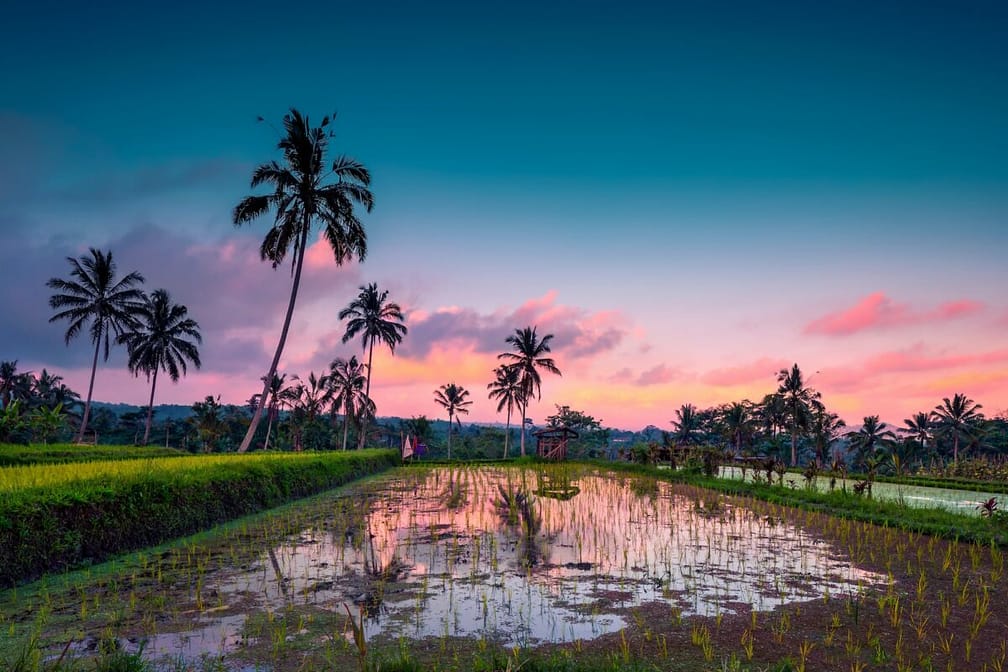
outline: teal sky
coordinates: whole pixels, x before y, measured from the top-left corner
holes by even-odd
[[[889,3],[624,3],[327,3],[314,7],[259,3],[175,3],[158,12],[134,3],[14,3],[0,41],[0,234],[22,253],[8,252],[5,283],[30,259],[33,298],[2,306],[21,323],[0,339],[0,358],[83,368],[83,348],[63,349],[60,329],[46,324],[44,280],[66,266],[63,257],[94,245],[139,250],[125,265],[153,264],[142,243],[174,236],[178,256],[144,272],[170,289],[175,278],[199,275],[194,249],[253,241],[265,229],[234,231],[229,210],[246,193],[252,166],[274,156],[275,128],[290,105],[315,117],[337,110],[337,147],[370,166],[378,206],[367,220],[372,250],[364,265],[319,278],[318,303],[305,299],[304,319],[349,301],[358,282],[377,280],[422,317],[443,310],[472,311],[484,325],[554,291],[565,323],[544,323],[558,332],[617,312],[623,336],[589,361],[578,361],[543,403],[581,403],[592,414],[631,425],[666,422],[679,402],[714,403],[751,390],[701,386],[710,370],[798,359],[810,370],[859,371],[884,352],[917,352],[937,362],[953,353],[987,355],[1005,348],[1008,219],[1008,51],[1004,38],[1008,7],[1003,2]],[[1008,357],[976,368],[929,369],[932,379],[834,387],[846,413],[910,411],[900,395],[933,384],[936,399],[961,390],[996,408],[1008,407]],[[984,308],[950,326],[919,320],[832,340],[808,335],[803,326],[823,315],[843,312],[877,292],[918,318],[945,302],[970,300]],[[419,373],[435,366],[418,345],[386,390],[388,411],[435,414],[427,392],[414,412],[405,405],[442,381]],[[192,400],[216,385],[246,396],[264,363],[215,367],[170,393]],[[227,361],[233,339],[273,341],[276,320],[244,323],[238,309],[231,324],[215,315],[208,339]],[[645,400],[634,390],[591,396],[628,368],[636,377],[662,366],[675,371]],[[314,334],[299,365],[320,367],[339,352],[323,352],[332,323]],[[248,283],[280,283],[253,258]],[[941,387],[986,376],[975,392]],[[113,383],[107,397],[144,396]],[[202,297],[180,295],[197,317]],[[482,353],[474,341],[451,347]],[[485,380],[458,380],[481,391]]]

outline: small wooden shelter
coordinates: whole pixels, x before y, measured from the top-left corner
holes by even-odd
[[[568,441],[579,437],[577,432],[566,427],[551,427],[532,432],[537,442],[536,452],[538,456],[548,459],[561,461],[566,459]]]

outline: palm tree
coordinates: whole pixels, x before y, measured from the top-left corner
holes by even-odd
[[[534,393],[537,399],[541,399],[541,377],[538,368],[562,376],[553,359],[543,356],[552,351],[549,344],[553,337],[550,333],[538,339],[535,327],[529,326],[523,329],[516,329],[514,333],[506,338],[506,343],[510,344],[515,352],[503,352],[497,357],[507,361],[518,370],[521,382],[521,401],[520,406],[522,417],[521,444],[521,455],[525,457],[525,433],[527,405]]]
[[[71,266],[71,279],[51,278],[46,285],[58,292],[50,297],[49,306],[58,312],[48,321],[69,320],[70,324],[65,334],[66,345],[90,323],[89,333],[95,346],[88,392],[83,416],[76,440],[82,440],[88,422],[99,353],[104,343],[104,360],[108,361],[112,334],[118,337],[136,325],[136,315],[143,305],[143,293],[136,285],[143,283],[144,277],[135,271],[116,281],[116,268],[111,252],[106,253],[91,247],[88,255],[83,255],[78,259],[66,257]]]
[[[755,428],[755,422],[750,401],[733,402],[722,410],[722,420],[725,430],[733,444],[735,452],[741,454],[743,443],[751,441]]]
[[[797,462],[797,443],[799,434],[807,431],[810,422],[811,408],[814,401],[820,396],[810,388],[806,387],[802,374],[797,364],[794,364],[791,370],[783,369],[779,372],[777,378],[779,383],[778,394],[783,395],[787,416],[787,422],[791,435],[791,466],[795,466]]]
[[[953,454],[954,464],[957,464],[959,442],[961,436],[968,436],[977,422],[983,419],[983,415],[978,412],[983,407],[964,395],[956,393],[951,400],[943,397],[943,403],[935,407],[935,427],[953,436]]]
[[[368,351],[367,376],[365,395],[370,399],[370,387],[374,345],[379,342],[387,345],[394,356],[395,345],[400,343],[407,332],[402,311],[398,304],[388,301],[388,290],[379,292],[376,282],[365,286],[361,286],[359,296],[337,314],[340,320],[348,319],[346,330],[341,342],[346,343],[359,334],[362,335],[362,347]],[[362,449],[364,442],[366,423],[365,417],[365,429],[362,429],[359,444]]]
[[[701,427],[701,419],[696,408],[693,404],[687,403],[675,411],[677,419],[670,421],[674,429],[673,438],[677,445],[687,445],[699,443],[699,438]]]
[[[894,433],[888,429],[886,423],[880,422],[879,415],[864,416],[862,428],[855,432],[851,432],[846,435],[849,442],[847,451],[855,453],[855,462],[860,465],[864,465],[867,459],[875,457],[877,453],[892,443],[896,437]]]
[[[285,389],[286,374],[280,374],[274,373],[272,377],[268,382],[268,393],[269,397],[267,403],[268,426],[264,444],[264,450],[268,450],[272,427],[277,418],[279,410],[279,403]],[[258,394],[254,398],[255,403],[252,407],[253,414],[259,403]]]
[[[487,386],[490,391],[488,395],[490,399],[498,401],[497,409],[498,413],[506,408],[507,412],[506,429],[504,449],[504,458],[507,457],[510,432],[510,422],[513,409],[523,403],[521,379],[521,372],[517,366],[510,366],[499,366],[494,371],[496,379]]]
[[[933,438],[933,431],[935,427],[935,413],[931,411],[917,412],[910,418],[904,419],[904,428],[898,429],[907,435],[909,439],[913,440],[922,451],[926,451],[931,445]]]
[[[15,398],[14,391],[22,375],[17,372],[17,360],[6,361],[0,362],[0,411],[4,410]]]
[[[472,405],[472,401],[467,399],[469,393],[465,388],[454,383],[449,383],[441,386],[435,393],[434,398],[436,403],[446,409],[448,414],[448,459],[451,459],[451,447],[452,423],[453,417],[461,425],[460,421],[457,416],[470,413],[467,406]]]
[[[260,165],[252,173],[251,188],[269,184],[274,190],[271,194],[246,196],[234,209],[233,218],[236,227],[249,223],[271,210],[275,212],[273,224],[260,246],[261,259],[272,262],[274,269],[282,263],[289,251],[293,252],[291,293],[279,341],[269,369],[264,378],[264,387],[256,410],[238,452],[247,452],[260,420],[273,376],[277,370],[288,333],[296,301],[310,231],[318,222],[339,266],[353,259],[363,260],[366,254],[366,233],[354,210],[356,204],[370,212],[373,206],[369,171],[357,161],[343,156],[336,157],[327,172],[326,155],[332,132],[328,128],[335,116],[325,116],[316,128],[311,125],[308,118],[293,107],[283,119],[285,134],[277,144],[283,155],[283,162],[271,161]]]
[[[363,413],[373,414],[373,403],[367,396],[365,392],[366,379],[365,370],[365,365],[357,360],[356,356],[352,356],[347,360],[338,357],[331,362],[330,367],[329,381],[333,408],[334,412],[341,411],[343,415],[343,430],[342,449],[346,451],[349,419]]]
[[[186,306],[172,303],[170,295],[163,289],[158,289],[146,298],[137,313],[138,324],[135,328],[121,335],[117,341],[127,346],[129,354],[129,368],[136,376],[143,372],[151,383],[151,390],[142,445],[148,445],[152,421],[154,397],[159,370],[166,371],[173,382],[178,382],[179,378],[187,373],[187,363],[191,362],[198,370],[201,366],[198,346],[202,341],[198,323],[189,317]]]
[[[821,467],[830,463],[830,450],[834,443],[839,439],[840,433],[847,425],[836,413],[828,412],[822,403],[817,402],[813,404],[810,431],[814,443],[816,459]]]

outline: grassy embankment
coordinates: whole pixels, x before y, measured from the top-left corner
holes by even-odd
[[[15,466],[34,464],[51,464],[108,460],[122,460],[167,457],[180,457],[192,454],[178,449],[154,446],[96,446],[69,444],[29,445],[9,444],[0,443],[0,467]]]
[[[101,461],[64,464],[42,464],[0,468],[0,586],[9,586],[50,573],[97,562],[116,554],[150,546],[295,499],[311,495],[398,464],[396,451],[367,450],[344,453],[263,453]]]

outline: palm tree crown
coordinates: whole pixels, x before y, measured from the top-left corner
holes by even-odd
[[[331,165],[326,163],[326,156],[332,133],[329,127],[336,115],[324,116],[317,128],[296,109],[291,109],[283,121],[285,133],[277,145],[283,156],[283,162],[271,161],[260,165],[252,172],[251,187],[272,186],[272,194],[246,196],[234,209],[233,220],[236,227],[248,223],[273,210],[274,222],[261,244],[260,253],[263,260],[271,261],[275,269],[293,251],[291,293],[281,335],[269,370],[266,375],[262,395],[239,451],[247,451],[260,420],[272,377],[276,372],[288,333],[299,286],[309,232],[318,222],[339,266],[355,257],[362,261],[367,251],[365,231],[355,212],[355,206],[363,206],[369,213],[373,206],[373,197],[369,189],[370,173],[361,163],[344,156],[337,156]]]
[[[116,267],[111,254],[90,247],[89,254],[78,258],[66,257],[71,266],[71,279],[51,278],[46,285],[57,292],[50,297],[49,306],[57,311],[48,321],[68,320],[70,324],[64,334],[67,345],[90,323],[89,332],[95,347],[88,393],[81,425],[77,437],[78,442],[83,438],[88,422],[99,352],[104,345],[104,360],[108,360],[112,335],[119,337],[137,324],[135,315],[143,308],[143,292],[136,286],[143,283],[144,277],[136,272],[129,273],[120,280],[116,280]]]
[[[370,386],[374,347],[378,342],[387,345],[394,356],[395,348],[408,332],[401,307],[396,303],[388,300],[388,290],[379,291],[376,282],[361,287],[358,296],[338,314],[339,320],[348,320],[346,330],[342,338],[342,343],[347,343],[358,335],[362,335],[362,348],[368,351],[367,376],[365,391],[366,396],[371,399]],[[360,444],[362,448],[365,432],[362,431]]]
[[[956,393],[952,399],[944,398],[942,404],[936,406],[934,413],[936,428],[952,436],[953,440],[953,461],[957,464],[960,437],[968,438],[971,432],[984,417],[979,411],[982,407],[964,394]]]
[[[541,398],[541,379],[539,368],[558,375],[562,375],[553,359],[545,356],[551,349],[549,343],[554,338],[552,334],[544,335],[540,341],[537,335],[536,327],[529,326],[523,329],[516,329],[514,333],[506,338],[506,342],[512,346],[513,352],[504,352],[497,356],[518,369],[520,375],[522,392],[519,406],[522,414],[521,455],[525,456],[525,425],[528,402],[534,394],[537,398]]]
[[[163,289],[158,289],[148,296],[137,312],[137,323],[134,329],[121,335],[118,340],[127,346],[129,353],[129,369],[136,374],[145,373],[152,384],[143,444],[148,444],[152,418],[154,394],[159,370],[166,371],[173,383],[187,372],[187,363],[191,362],[198,370],[201,366],[198,346],[202,341],[198,323],[189,317],[186,306],[172,303],[170,295]]]
[[[849,442],[848,451],[855,453],[855,462],[859,465],[865,465],[868,460],[876,458],[883,449],[891,445],[896,437],[885,422],[880,422],[879,415],[865,416],[860,430],[846,434]]]
[[[448,434],[448,458],[451,459],[451,446],[452,424],[453,417],[460,423],[457,418],[458,415],[468,414],[469,411],[467,407],[473,403],[472,401],[467,399],[469,393],[465,388],[454,383],[449,383],[441,386],[435,393],[434,398],[436,403],[446,409],[449,417]]]

